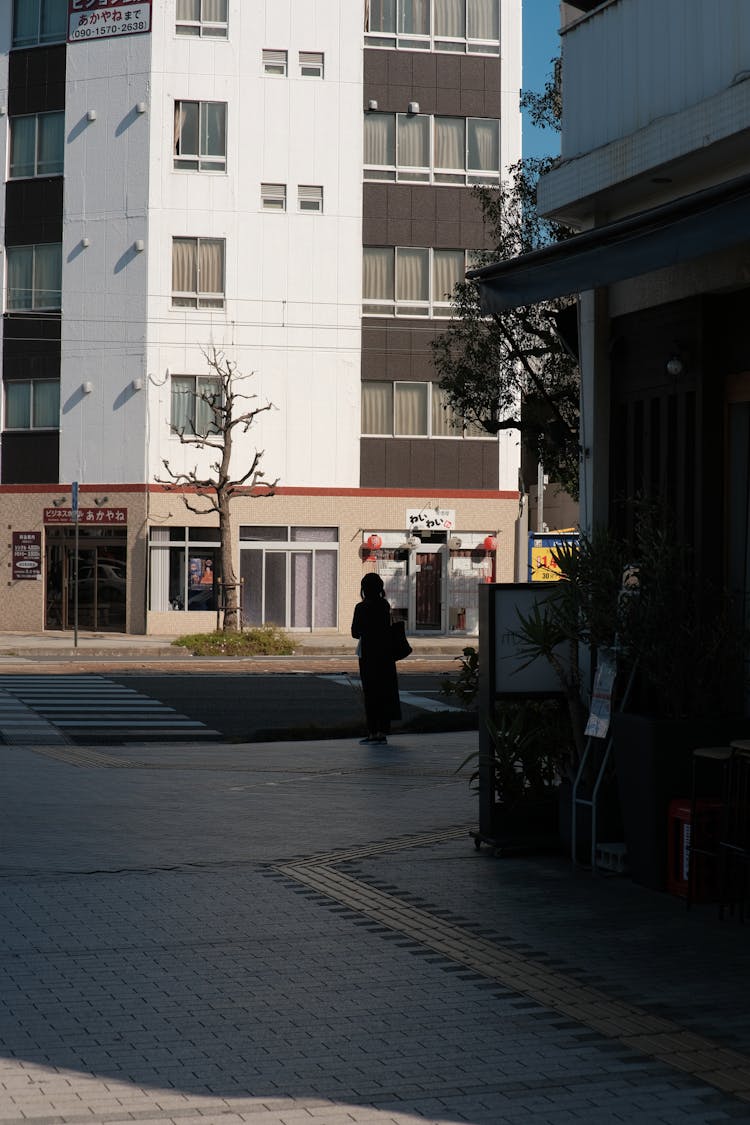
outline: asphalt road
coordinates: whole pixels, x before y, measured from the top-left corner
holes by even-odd
[[[275,738],[283,731],[291,737],[312,737],[355,732],[363,725],[364,713],[360,687],[356,677],[346,675],[294,674],[281,673],[244,675],[216,673],[167,674],[117,673],[106,677],[172,707],[182,714],[204,723],[233,741],[260,741]],[[411,674],[399,677],[401,692],[408,697],[402,701],[403,722],[408,722],[418,716],[431,714],[430,705],[456,706],[454,702],[439,695],[444,676]]]

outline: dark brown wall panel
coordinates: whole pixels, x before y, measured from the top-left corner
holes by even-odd
[[[2,322],[3,334],[2,354],[4,379],[43,378],[57,378],[60,373],[60,336],[61,324],[59,315],[44,315],[13,313],[4,315]]]
[[[59,434],[55,432],[23,433],[14,431],[2,434],[2,484],[56,484],[59,480]]]
[[[10,115],[28,114],[65,108],[66,46],[60,45],[12,51],[9,56],[8,97],[8,111]]]
[[[63,177],[56,177],[22,180],[10,180],[6,185],[6,212],[5,245],[22,245],[62,241],[63,192]]]
[[[381,438],[363,438],[361,442],[361,487],[388,488],[412,488],[420,490],[453,489],[498,490],[499,484],[497,443],[493,441]]]
[[[501,117],[500,75],[502,66],[498,58],[396,50],[366,49],[364,53],[364,107],[372,99],[377,100],[379,112],[406,112],[409,101],[418,101],[421,113],[463,116]]]
[[[470,190],[464,187],[399,184],[376,184],[364,183],[363,188],[363,245],[422,246],[444,248],[480,248],[488,244],[479,204]]]
[[[362,333],[362,380],[394,380],[437,381],[437,374],[433,365],[430,341],[446,330],[447,320],[430,320],[386,318],[364,318]]]

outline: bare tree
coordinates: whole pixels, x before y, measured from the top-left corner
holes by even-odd
[[[186,472],[175,472],[166,458],[162,462],[169,479],[155,479],[168,488],[181,489],[184,503],[190,511],[203,515],[214,512],[218,514],[220,534],[220,568],[223,593],[223,628],[225,632],[237,631],[240,625],[238,585],[233,562],[233,541],[231,519],[231,502],[236,495],[255,489],[254,495],[271,496],[278,481],[267,482],[261,464],[264,452],[256,449],[248,468],[238,477],[232,477],[235,430],[246,434],[259,415],[272,408],[272,404],[243,406],[256,401],[257,396],[244,394],[237,385],[252,376],[239,373],[236,364],[219,349],[204,353],[211,374],[192,392],[193,406],[190,422],[178,431],[181,444],[215,452],[216,458],[209,466],[209,475],[200,476],[197,466]],[[200,505],[192,500],[192,495],[201,500]]]

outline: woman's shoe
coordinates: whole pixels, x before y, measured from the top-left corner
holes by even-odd
[[[368,736],[359,740],[359,745],[369,745],[374,743],[378,740],[373,736]]]
[[[387,737],[384,735],[377,735],[371,740],[373,744],[383,745],[387,745]]]

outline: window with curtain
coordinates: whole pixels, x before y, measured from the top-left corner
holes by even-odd
[[[389,382],[367,382],[362,383],[361,409],[362,407],[361,432],[365,435],[385,435],[390,436],[393,432],[393,384]]]
[[[499,169],[499,122],[491,119],[484,119],[468,118],[467,123],[467,165],[469,170],[498,174]]]
[[[4,430],[59,429],[60,385],[58,380],[6,380],[5,385],[5,405]]]
[[[401,49],[431,48],[440,51],[499,54],[500,0],[365,0],[367,42],[369,46],[397,47]]]
[[[437,317],[450,316],[451,295],[456,282],[463,279],[465,272],[465,251],[456,249],[444,250],[410,247],[363,247],[363,314],[368,315],[432,316]]]
[[[426,249],[399,246],[396,250],[396,299],[397,311],[405,312],[410,315],[427,315],[429,311],[430,272],[429,268],[430,250]]]
[[[430,383],[394,383],[394,436],[428,436],[429,401]]]
[[[176,9],[176,34],[181,35],[226,38],[228,31],[227,12],[228,0],[177,0]]]
[[[62,248],[60,243],[26,246],[10,246],[6,248],[7,268],[7,282],[6,307],[9,311],[14,310],[61,309]]]
[[[394,249],[390,247],[363,247],[363,312],[392,314],[394,297]]]
[[[179,434],[202,436],[220,432],[220,420],[215,407],[220,404],[221,387],[219,379],[214,376],[171,376],[171,430]]]
[[[174,168],[198,171],[226,171],[226,102],[202,102],[177,100],[175,104],[174,131]]]
[[[225,244],[223,239],[174,237],[173,242],[172,273],[172,306],[177,307],[202,308],[224,308],[224,270]]]
[[[430,117],[426,115],[397,114],[397,165],[403,169],[425,169],[424,172],[404,174],[401,178],[408,179],[428,180],[430,164]]]
[[[367,178],[395,179],[395,171],[389,171],[396,167],[396,135],[395,114],[367,113],[364,119],[364,164],[369,168],[390,169],[386,172],[379,172],[374,175],[366,172]]]
[[[63,173],[64,139],[64,112],[55,112],[18,116],[10,119],[10,145],[9,178],[15,178],[56,175]]]
[[[364,119],[364,177],[368,180],[396,180],[402,182],[432,182],[437,184],[498,183],[500,178],[499,163],[499,123],[497,119],[472,118],[367,112]]]
[[[68,0],[13,0],[13,29],[12,44],[14,48],[66,41],[67,34]]]
[[[498,440],[475,424],[468,424],[449,406],[446,394],[441,389],[438,383],[413,382],[367,381],[362,384],[362,413],[361,436],[448,438],[452,439],[477,438]]]

